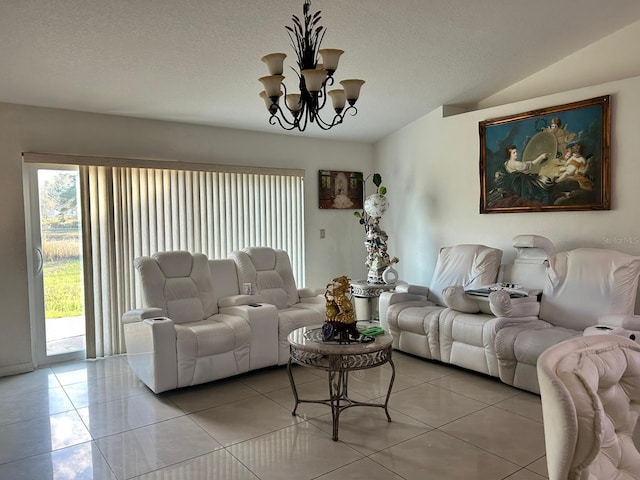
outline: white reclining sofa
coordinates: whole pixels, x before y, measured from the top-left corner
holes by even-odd
[[[425,358],[437,360],[441,360],[440,329],[439,317],[446,306],[443,297],[443,289],[451,285],[462,285],[466,288],[476,288],[496,282],[502,258],[502,250],[481,245],[463,244],[450,247],[444,247],[440,249],[433,276],[429,287],[414,285],[400,285],[392,292],[382,292],[379,301],[380,325],[393,336],[393,347],[398,350]]]
[[[122,319],[129,364],[138,377],[155,393],[203,383],[260,368],[285,363],[289,355],[283,360],[283,339],[294,328],[322,323],[324,316],[324,297],[311,294],[311,289],[301,289],[311,309],[295,308],[283,315],[276,285],[296,290],[287,252],[261,247],[264,257],[279,258],[278,273],[269,276],[273,291],[260,290],[264,295],[241,295],[241,285],[248,279],[239,280],[236,264],[233,259],[210,260],[203,254],[178,251],[157,253],[151,257],[140,257],[134,262],[141,279],[144,307],[124,313]]]
[[[485,277],[475,285],[466,278],[456,281],[451,278],[465,271],[474,271],[469,263],[439,257],[431,288],[404,286],[405,292],[385,292],[380,296],[381,325],[394,336],[394,348],[415,355],[448,363],[489,375],[499,377],[502,382],[539,394],[536,366],[538,357],[549,347],[575,336],[608,333],[640,339],[640,316],[633,315],[640,273],[640,258],[609,249],[583,248],[555,253],[553,244],[546,238],[535,235],[517,235],[513,240],[516,256],[513,264],[501,265],[499,275]],[[486,297],[468,295],[465,290],[491,286],[497,279],[500,283],[487,290],[492,292]],[[434,294],[439,289],[443,291],[439,300]],[[485,264],[484,273],[492,272]],[[476,246],[478,252],[487,247]],[[529,295],[515,297],[518,292]],[[441,277],[443,269],[449,273]],[[518,284],[504,288],[504,284]]]

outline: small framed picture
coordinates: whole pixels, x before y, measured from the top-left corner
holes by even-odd
[[[319,170],[319,209],[363,209],[363,176],[362,172],[356,172],[325,170]]]

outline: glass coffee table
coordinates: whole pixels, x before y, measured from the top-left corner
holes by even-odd
[[[323,341],[321,326],[314,327],[302,327],[289,334],[288,339],[290,346],[290,358],[287,366],[287,370],[295,402],[292,414],[295,416],[299,403],[318,403],[330,406],[332,415],[333,433],[332,437],[334,441],[338,440],[339,417],[342,411],[350,407],[359,406],[383,408],[390,423],[391,419],[388,410],[388,403],[395,377],[395,367],[392,360],[392,336],[386,332],[367,342],[352,341],[348,343],[340,343],[336,341]],[[391,365],[392,373],[384,403],[375,403],[355,401],[350,398],[348,392],[348,380],[349,372],[377,367],[387,363]],[[299,399],[291,367],[293,362],[306,367],[328,371],[329,399]]]

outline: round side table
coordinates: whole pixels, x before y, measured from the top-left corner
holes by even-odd
[[[393,291],[397,284],[370,284],[365,280],[357,280],[350,283],[352,295],[354,299],[354,304],[357,321],[379,321],[379,316],[378,309],[379,297],[383,291]]]

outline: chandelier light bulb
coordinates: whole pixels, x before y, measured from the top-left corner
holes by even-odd
[[[302,107],[301,103],[300,102],[301,95],[299,94],[287,94],[286,97],[286,103],[288,108],[293,112],[298,112]]]
[[[306,69],[301,72],[305,80],[306,87],[309,92],[313,93],[317,93],[322,90],[327,73],[325,69]]]
[[[283,64],[286,54],[282,53],[273,53],[263,56],[261,60],[266,64],[270,75],[282,75],[283,71]]]
[[[330,76],[337,70],[340,56],[345,52],[343,50],[335,49],[320,49],[319,53],[322,57],[324,67],[327,71]]]
[[[335,89],[328,92],[328,94],[332,100],[333,107],[336,113],[340,114],[344,108],[346,103],[346,98],[345,91],[341,89]]]
[[[271,75],[269,76],[261,77],[259,80],[263,85],[266,92],[267,96],[272,97],[277,97],[282,95],[281,88],[282,82],[285,77],[281,75]]]
[[[353,106],[359,97],[361,86],[365,83],[364,80],[356,79],[349,79],[347,80],[343,80],[339,83],[343,86],[346,96],[348,103]]]
[[[259,93],[260,97],[264,100],[266,108],[272,114],[273,114],[278,111],[278,106],[279,96],[277,97],[275,102],[270,98],[264,90]],[[282,92],[279,93],[282,94]]]

